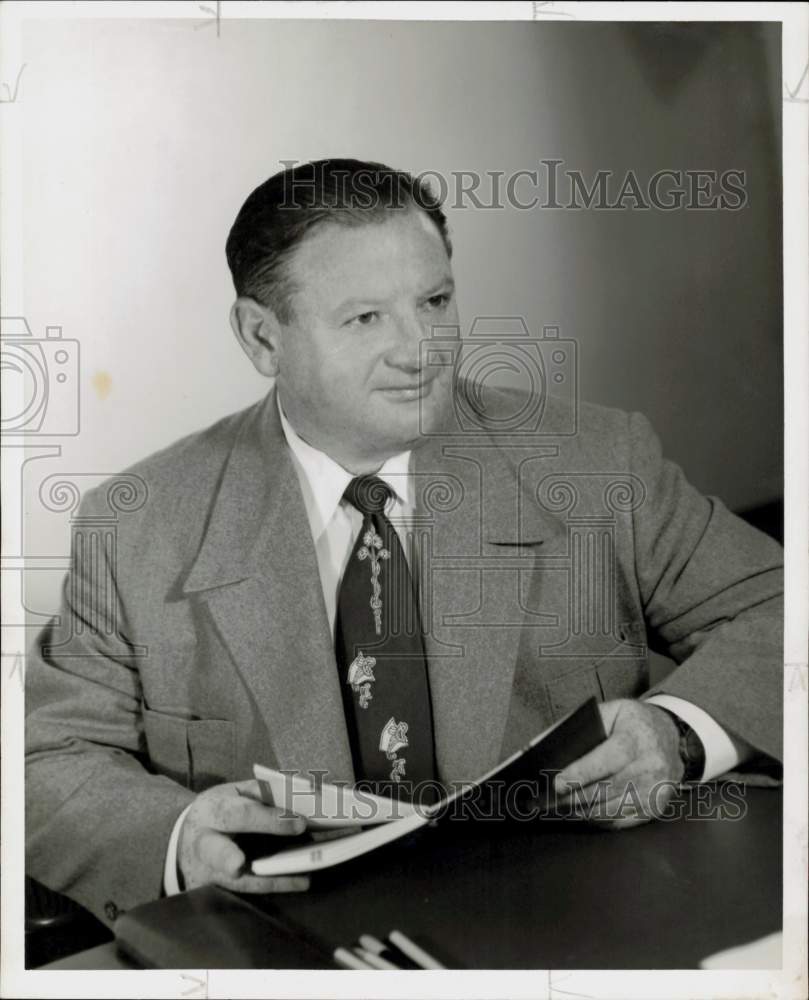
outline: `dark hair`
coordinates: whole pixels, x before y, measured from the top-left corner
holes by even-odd
[[[293,314],[291,301],[294,291],[287,266],[295,249],[309,231],[328,222],[352,226],[384,221],[390,211],[423,211],[434,223],[450,256],[452,252],[446,219],[440,202],[423,179],[378,163],[347,159],[325,159],[291,166],[269,178],[252,192],[242,206],[230,231],[226,245],[226,254],[237,296],[248,296],[273,309],[281,322],[289,322]]]

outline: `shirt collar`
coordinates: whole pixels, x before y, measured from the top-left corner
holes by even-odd
[[[315,448],[302,439],[291,426],[284,413],[279,396],[276,390],[276,399],[283,432],[291,451],[300,482],[313,536],[316,542],[328,526],[340,504],[345,490],[353,476],[324,452]],[[412,510],[414,489],[410,465],[411,451],[406,451],[390,457],[376,473],[394,491],[394,497],[388,509]]]

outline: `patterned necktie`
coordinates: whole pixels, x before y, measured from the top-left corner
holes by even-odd
[[[356,779],[378,794],[396,794],[411,799],[416,782],[435,780],[432,715],[421,622],[416,592],[400,539],[383,511],[393,491],[375,475],[353,478],[343,497],[363,514],[363,524],[346,566],[338,594],[336,624],[336,652]]]

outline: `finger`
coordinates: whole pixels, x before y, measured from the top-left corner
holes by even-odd
[[[205,866],[217,874],[227,878],[236,878],[241,874],[246,862],[245,854],[230,838],[214,830],[205,830],[200,835],[197,842],[197,855],[200,862]]]
[[[253,797],[260,798],[260,790],[258,782],[256,779],[246,779],[240,781],[234,782],[232,786],[235,792],[242,794],[246,794]]]
[[[232,891],[250,893],[278,893],[307,891],[310,886],[310,880],[308,876],[258,876],[250,874],[245,874],[235,878],[227,878],[217,879],[217,884]]]
[[[561,798],[562,804],[571,806],[574,814],[591,822],[611,821],[620,815],[633,816],[644,814],[640,792],[642,781],[633,768],[629,766],[608,777],[581,787],[575,785],[569,795]]]
[[[676,793],[677,786],[674,782],[653,780],[649,775],[631,765],[613,776],[610,780],[589,786],[573,795],[572,799],[575,811],[590,821],[611,823],[618,821],[632,825],[666,815],[668,805]]]
[[[232,787],[238,795],[248,797],[272,807],[276,804],[273,799],[272,792],[268,782],[254,779],[247,779],[238,782],[234,782]]]
[[[571,809],[573,814],[589,818],[590,814],[597,810],[603,810],[605,803],[615,798],[616,792],[611,779],[602,779],[588,785],[580,786],[574,783],[566,793],[557,793],[554,803],[554,808],[558,811]]]
[[[316,830],[312,830],[310,834],[313,840],[317,842],[333,840],[352,835],[361,832],[361,827],[357,826],[344,827]]]
[[[555,778],[555,790],[562,795],[574,786],[583,787],[615,775],[631,762],[631,749],[623,738],[613,736],[562,770]]]
[[[223,832],[264,833],[287,836],[303,833],[306,828],[306,820],[301,816],[290,814],[276,807],[267,806],[250,798],[242,797],[223,800],[216,827]]]

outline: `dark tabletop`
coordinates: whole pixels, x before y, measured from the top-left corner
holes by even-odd
[[[246,898],[297,936],[279,935],[266,953],[265,967],[330,967],[330,952],[338,945],[352,945],[363,932],[382,937],[396,927],[452,968],[696,968],[703,957],[781,929],[782,876],[781,871],[782,797],[779,789],[702,786],[690,793],[691,816],[612,833],[572,821],[495,822],[444,822],[361,858],[315,875],[309,893]],[[204,943],[210,903],[205,889],[146,905],[159,910],[152,932],[177,939],[178,924],[186,920],[189,936]],[[50,968],[123,968],[111,944],[103,956],[97,948],[89,965],[77,955]],[[201,954],[185,967],[212,967]],[[312,943],[320,949],[321,961],[310,961]],[[309,942],[293,955],[298,934]]]
[[[316,875],[309,893],[264,898],[260,905],[307,930],[327,946],[352,944],[362,932],[381,937],[397,927],[451,967],[480,968],[694,968],[707,955],[781,929],[781,792],[770,789],[705,786],[690,793],[692,816],[613,832],[570,821],[443,823],[348,864]],[[722,810],[725,818],[707,818]]]

